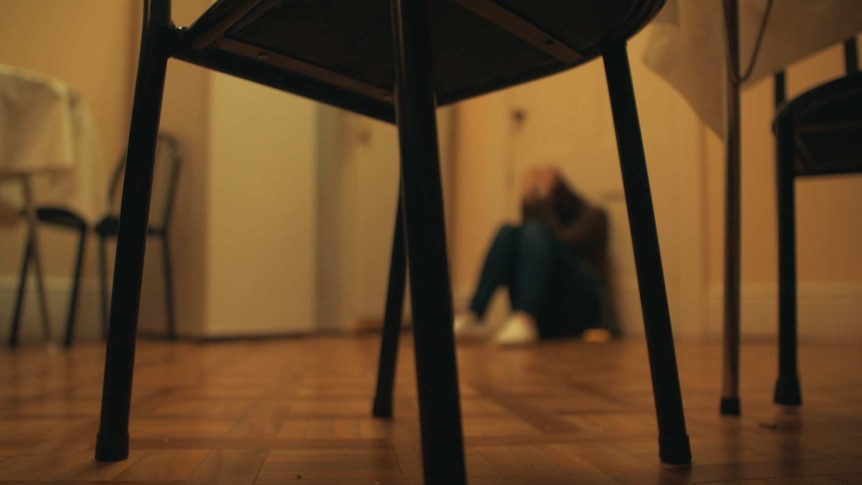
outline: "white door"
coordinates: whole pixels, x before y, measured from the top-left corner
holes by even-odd
[[[303,98],[221,74],[213,74],[210,95],[210,139],[208,185],[208,245],[206,334],[223,336],[308,333],[315,328],[317,238],[316,234],[317,166],[317,104]]]
[[[350,332],[380,327],[383,319],[399,183],[399,149],[397,129],[394,125],[332,108],[323,108],[319,131],[321,138],[320,178],[318,222],[320,246],[318,273],[319,289],[318,319],[321,330]],[[438,133],[445,198],[451,178],[451,112],[442,108],[438,113]],[[404,310],[409,313],[409,301]]]

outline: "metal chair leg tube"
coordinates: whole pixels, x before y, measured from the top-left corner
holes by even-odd
[[[128,425],[131,399],[135,344],[153,172],[156,143],[167,62],[172,36],[170,13],[170,0],[150,0],[145,2],[143,30],[129,140],[127,165],[124,182],[116,256],[103,388],[100,424],[96,445],[96,459],[102,461],[118,461],[128,457]]]
[[[391,254],[389,278],[379,361],[376,392],[373,404],[373,417],[387,418],[392,416],[392,397],[395,378],[400,332],[401,328],[406,275],[406,257],[404,248],[405,242],[400,191],[399,187],[398,205]]]
[[[107,266],[106,243],[106,239],[100,236],[98,245],[99,257],[100,300],[101,312],[102,323],[101,321],[103,339],[107,339],[108,333],[109,304],[107,284]]]
[[[168,233],[165,233],[162,238],[163,246],[162,244],[165,284],[165,300],[166,314],[168,326],[168,338],[171,340],[177,340],[177,335],[176,316],[175,312],[174,291],[172,265],[172,260],[170,254],[170,249]]]
[[[32,254],[32,247],[29,235],[25,243],[25,251],[22,259],[19,280],[18,288],[15,305],[12,318],[12,322],[8,344],[11,348],[17,346],[20,330],[20,321],[22,313],[26,288],[26,283],[30,261]]]
[[[723,381],[720,411],[721,415],[740,416],[741,406],[739,397],[740,337],[740,233],[741,208],[740,193],[741,175],[740,162],[741,158],[740,137],[740,95],[738,82],[739,66],[738,0],[725,0],[728,56],[728,68],[735,71],[726,75],[726,173],[725,248],[723,356]]]
[[[602,49],[614,121],[635,258],[659,431],[660,458],[665,463],[686,464],[691,462],[691,452],[685,424],[677,366],[659,245],[646,164],[631,76],[624,42],[615,42]]]
[[[436,128],[428,2],[409,0],[392,0],[391,4],[395,58],[396,100],[396,116],[399,132],[402,190],[414,327],[417,376],[425,485],[460,485],[466,482],[455,348],[452,324],[453,310],[447,258],[442,189]]]
[[[778,155],[777,160],[777,191],[779,272],[779,374],[775,389],[774,402],[778,404],[791,405],[801,405],[801,395],[797,367],[797,289],[796,256],[795,206],[794,165],[795,157],[793,136],[786,127],[779,125],[777,132]]]
[[[75,265],[73,273],[73,285],[68,306],[68,312],[66,326],[66,332],[63,345],[67,348],[71,347],[74,338],[75,324],[80,288],[81,275],[83,266],[83,261],[87,237],[87,228],[83,228],[79,234],[79,240],[76,254]]]
[[[48,342],[52,342],[52,327],[47,300],[47,292],[45,286],[45,276],[41,258],[40,247],[41,249],[38,227],[38,218],[35,205],[33,184],[30,175],[22,175],[21,181],[24,199],[24,210],[28,227],[28,239],[30,247],[31,256],[30,260],[32,264],[36,279],[37,300],[41,311],[44,341]]]

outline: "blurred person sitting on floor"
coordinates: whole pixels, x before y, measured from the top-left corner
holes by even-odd
[[[574,191],[563,179],[558,169],[550,166],[531,169],[526,173],[522,183],[522,222],[521,226],[505,224],[498,231],[486,256],[477,287],[467,311],[456,315],[454,325],[455,334],[458,339],[486,337],[490,332],[483,320],[494,292],[501,286],[507,287],[512,311],[511,316],[493,337],[497,344],[507,346],[531,344],[546,339],[582,336],[586,339],[604,340],[618,333],[606,300],[608,220],[603,209],[591,205]],[[611,331],[592,330],[603,326]]]

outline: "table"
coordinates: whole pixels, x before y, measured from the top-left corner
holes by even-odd
[[[739,90],[783,69],[792,62],[851,37],[862,29],[862,8],[857,0],[803,0],[783,1],[759,0],[704,0],[692,1],[670,0],[656,18],[645,56],[645,63],[663,77],[685,97],[709,129],[724,136],[727,162],[724,321],[725,356],[721,414],[740,415],[740,407],[738,394],[740,285],[740,117]],[[757,56],[752,60],[762,25],[763,32]]]
[[[44,285],[44,272],[39,250],[38,223],[36,212],[37,197],[40,205],[64,206],[91,222],[103,214],[106,203],[104,195],[105,188],[99,176],[101,164],[98,137],[95,122],[84,99],[60,81],[12,67],[0,65],[0,180],[17,181],[21,186],[20,200],[7,200],[6,205],[22,207],[27,225],[32,260],[21,264],[32,263],[36,272],[38,297],[45,340],[51,340],[51,325]],[[34,175],[45,176],[45,185],[34,190]],[[7,199],[16,199],[16,194],[4,189],[3,195]]]

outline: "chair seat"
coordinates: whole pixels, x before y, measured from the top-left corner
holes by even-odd
[[[82,231],[87,229],[87,222],[77,214],[67,209],[61,207],[45,206],[36,208],[37,219],[41,222],[65,227]]]
[[[389,0],[218,0],[182,35],[174,57],[390,122],[394,120],[393,94],[394,74]],[[648,22],[664,4],[664,0],[432,0],[430,18],[434,60],[434,83],[438,104],[447,104],[561,71],[578,65],[599,55],[601,43],[611,39],[627,39]]]
[[[862,171],[862,73],[855,73],[819,86],[804,93],[781,106],[776,116],[775,126],[786,124],[792,128],[796,148],[795,172],[796,176],[825,175],[858,172]]]

